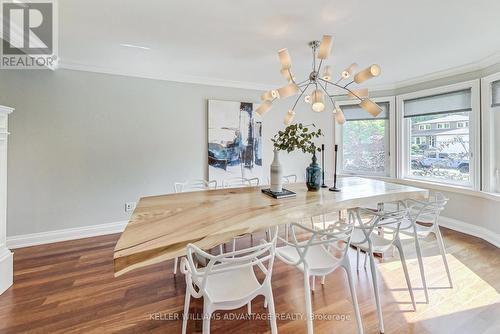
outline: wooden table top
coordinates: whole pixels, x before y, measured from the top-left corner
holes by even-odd
[[[278,225],[301,221],[306,218],[334,212],[339,210],[410,198],[423,199],[428,196],[428,190],[376,180],[354,177],[338,179],[338,185],[343,191],[332,192],[325,188],[315,192],[308,191],[304,183],[288,184],[284,187],[297,193],[296,197],[281,199],[273,199],[261,193],[261,187],[246,187],[179,193],[141,198],[117,244],[114,251],[115,277],[131,270],[184,255],[186,244],[192,243],[203,249],[209,249],[222,243],[230,241],[233,237]]]

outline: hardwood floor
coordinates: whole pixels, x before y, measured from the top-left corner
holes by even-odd
[[[131,272],[115,279],[113,275],[113,248],[119,235],[110,235],[15,250],[14,264],[15,270],[14,285],[0,297],[0,333],[180,333],[182,313],[185,287],[184,278],[181,274],[173,275],[171,261]],[[413,312],[398,258],[386,258],[378,267],[386,333],[500,333],[500,249],[479,239],[443,229],[454,286],[450,289],[441,259],[432,238],[423,243],[430,298],[430,304],[425,304],[412,243],[404,244],[417,302],[417,312]],[[328,276],[323,287],[318,279],[312,301],[317,318],[314,323],[315,333],[356,333],[356,326],[345,273],[340,269]],[[305,312],[302,275],[299,271],[276,260],[273,275],[273,287],[276,309],[282,316],[278,322],[279,333],[306,333],[305,320],[293,318]],[[216,313],[222,320],[212,320],[212,333],[269,333],[270,329],[267,319],[250,320],[246,319],[224,320],[233,315],[245,316],[246,308],[231,313],[223,312]],[[378,333],[378,327],[369,272],[361,268],[356,278],[356,284],[365,333]],[[266,315],[261,296],[253,302],[253,312],[262,318]],[[198,299],[191,302],[191,314],[201,318],[202,304]],[[201,332],[201,320],[189,320],[188,333]],[[239,240],[241,248],[249,243],[249,238]],[[355,266],[355,252],[351,251],[352,266]],[[256,235],[254,241],[261,239]]]

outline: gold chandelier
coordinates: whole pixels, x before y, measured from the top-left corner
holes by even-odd
[[[332,111],[338,124],[345,124],[345,119],[344,114],[332,95],[328,93],[329,86],[337,87],[346,92],[349,97],[360,100],[359,106],[376,118],[382,111],[380,107],[368,98],[368,89],[364,88],[354,88],[350,87],[353,83],[360,84],[367,80],[380,75],[381,70],[379,65],[374,64],[354,74],[357,65],[355,62],[341,72],[338,80],[334,82],[333,79],[331,66],[327,65],[322,68],[323,63],[329,56],[331,52],[332,42],[332,36],[328,35],[324,35],[321,42],[317,41],[310,42],[309,45],[312,49],[313,59],[312,71],[307,79],[297,82],[291,70],[291,58],[287,48],[278,51],[279,60],[282,66],[281,71],[282,76],[288,81],[287,85],[278,89],[266,91],[261,97],[262,103],[255,111],[262,116],[271,109],[273,102],[277,99],[283,99],[289,97],[298,95],[292,107],[287,113],[284,120],[285,125],[290,125],[293,121],[295,117],[295,109],[302,96],[304,96],[304,101],[311,105],[311,109],[315,112],[323,112],[326,108],[326,100],[330,101]],[[319,59],[318,64],[316,59]],[[322,75],[320,74],[323,69]]]

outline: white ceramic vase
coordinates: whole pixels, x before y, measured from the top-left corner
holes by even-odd
[[[282,167],[279,160],[279,150],[274,150],[274,158],[272,164],[271,163],[270,174],[271,178],[270,179],[271,184],[270,187],[271,191],[276,192],[282,192],[282,186],[283,182],[282,177],[283,172],[282,171]]]

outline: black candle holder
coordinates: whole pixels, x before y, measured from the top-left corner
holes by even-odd
[[[322,155],[322,183],[321,188],[325,188],[329,187],[325,184],[325,175],[324,158],[324,152],[325,148],[324,144],[321,145]]]
[[[337,143],[334,147],[334,182],[333,187],[329,188],[330,191],[336,192],[340,192],[342,190],[339,188],[337,188],[337,160],[338,146]]]

